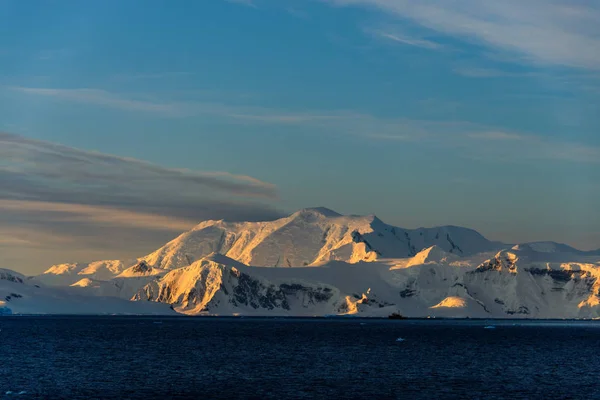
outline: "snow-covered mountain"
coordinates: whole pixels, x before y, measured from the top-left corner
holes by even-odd
[[[150,266],[169,270],[186,266],[212,253],[219,253],[248,265],[271,267],[293,267],[312,266],[331,260],[338,260],[354,263],[361,261],[372,261],[383,258],[401,258],[413,256],[423,249],[435,245],[449,253],[464,256],[499,248],[498,243],[491,242],[475,231],[464,228],[449,226],[435,228],[405,229],[385,224],[375,216],[344,216],[325,208],[303,209],[285,218],[269,222],[245,223],[233,223],[221,221],[205,221],[142,259]]]
[[[405,229],[388,225],[373,216],[343,216],[323,207],[299,211],[285,218],[270,222],[234,223],[219,221],[205,221],[147,256],[131,261],[103,261],[87,264],[64,264],[53,267],[40,276],[28,278],[12,273],[11,284],[37,288],[40,295],[52,290],[60,292],[59,299],[71,296],[80,300],[90,296],[137,304],[165,303],[180,313],[195,315],[274,315],[307,316],[347,314],[369,316],[386,316],[394,312],[416,317],[549,318],[600,318],[600,252],[584,252],[559,243],[543,242],[507,245],[489,241],[473,230],[451,226],[434,228]]]
[[[136,264],[136,260],[129,260],[125,261],[117,260],[105,260],[88,263],[67,263],[52,266],[42,274],[35,277],[36,281],[42,284],[50,286],[68,286],[81,280],[86,278],[92,280],[108,280],[117,276],[127,268]]]
[[[85,278],[104,281],[119,276],[133,276],[138,274],[137,269],[142,265],[152,270],[152,274],[160,274],[166,271],[186,266],[212,253],[219,253],[248,265],[271,267],[292,267],[313,266],[332,260],[339,260],[354,263],[360,261],[372,261],[383,258],[401,258],[413,256],[423,249],[435,245],[452,254],[464,256],[502,248],[501,244],[489,241],[474,230],[452,226],[432,228],[406,229],[385,224],[375,216],[343,216],[329,209],[320,207],[301,210],[279,220],[264,222],[245,222],[205,221],[148,255],[138,260],[107,260],[88,263],[57,264],[35,278],[42,284],[57,286],[71,285]]]
[[[110,296],[92,296],[86,292],[79,292],[68,288],[48,287],[37,284],[32,280],[16,272],[0,268],[0,315],[23,314],[95,314],[146,315],[170,315],[175,314],[170,305],[164,304],[132,302]]]
[[[462,259],[448,254],[444,255],[443,249],[429,248],[409,259],[351,263],[333,261],[316,268],[271,268],[249,267],[221,255],[213,255],[200,260],[189,266],[174,270],[146,285],[134,296],[135,300],[163,302],[173,305],[176,311],[189,314],[302,315],[357,314],[367,316],[384,316],[394,312],[416,317],[436,316],[441,317],[519,318],[600,318],[600,257],[566,263],[540,262],[540,254],[523,253],[519,250],[503,250],[484,262],[481,255]]]
[[[548,241],[542,242],[533,242],[521,244],[513,246],[513,250],[520,250],[521,252],[538,253],[550,253],[558,255],[562,254],[564,255],[591,256],[600,256],[600,250],[590,251],[581,251],[565,244]]]

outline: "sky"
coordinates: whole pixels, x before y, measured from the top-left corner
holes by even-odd
[[[559,241],[584,249],[600,249],[600,3],[590,0],[419,0],[178,0],[41,1],[0,0],[0,267],[36,274],[56,263],[141,257],[204,219],[271,220],[305,207],[325,206],[346,214],[375,214],[387,223],[407,228],[452,224],[474,228],[490,239],[513,243],[541,240]]]

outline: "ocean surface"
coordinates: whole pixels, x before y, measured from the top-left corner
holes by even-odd
[[[0,317],[0,399],[55,398],[67,399],[244,398],[267,399],[321,398],[364,399],[465,399],[581,399],[600,398],[600,322],[424,320],[311,319],[93,317]]]

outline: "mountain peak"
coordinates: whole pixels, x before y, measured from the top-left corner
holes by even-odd
[[[388,226],[382,220],[375,215],[373,214],[371,214],[367,217],[371,220],[371,224],[376,227],[383,228],[384,226]]]
[[[292,214],[291,216],[317,216],[330,218],[331,217],[338,217],[342,216],[342,215],[328,208],[324,207],[313,207],[311,208],[305,208],[298,211]]]
[[[220,253],[214,252],[204,257],[199,260],[200,263],[205,262],[212,262],[218,264],[229,266],[238,267],[246,267],[246,265],[240,262]]]
[[[21,274],[11,270],[5,269],[1,269],[0,267],[0,280],[4,280],[16,283],[24,283],[25,279],[26,279],[24,275]]]
[[[409,261],[408,266],[421,265],[431,263],[440,263],[446,261],[452,255],[445,251],[437,245],[432,246],[422,250],[418,253]]]
[[[549,241],[542,242],[531,242],[518,244],[513,246],[512,250],[521,251],[529,251],[539,253],[580,253],[581,251],[565,244]]]

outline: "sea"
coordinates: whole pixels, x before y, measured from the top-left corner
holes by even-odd
[[[0,399],[368,399],[600,399],[600,321],[391,320],[348,318],[300,318],[76,317],[0,317]]]

